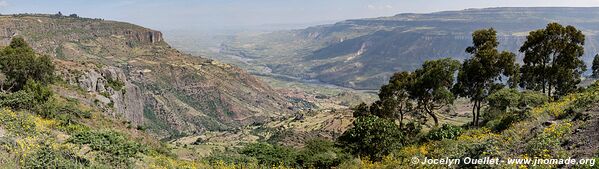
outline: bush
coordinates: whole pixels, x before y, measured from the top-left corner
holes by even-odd
[[[305,168],[331,168],[337,166],[343,162],[352,158],[349,154],[345,154],[342,150],[334,146],[334,143],[326,140],[316,139],[307,141],[305,146],[300,152],[298,158],[298,164]]]
[[[2,124],[2,128],[18,136],[28,135],[32,135],[37,133],[36,128],[36,124],[33,116],[27,113],[17,112],[11,110],[5,109],[1,109],[0,112],[0,124]]]
[[[539,157],[543,158],[550,157],[556,157],[555,154],[548,154],[554,152],[558,152],[559,150],[563,150],[561,143],[562,138],[567,134],[571,133],[573,124],[569,123],[565,122],[565,123],[554,124],[544,129],[543,128],[543,132],[537,135],[529,141],[527,142],[526,149],[527,154],[529,154],[534,157]]]
[[[205,161],[209,164],[213,165],[218,163],[235,164],[253,164],[257,163],[257,159],[246,155],[238,154],[229,152],[225,152],[221,150],[217,149],[213,149],[210,155],[202,159]]]
[[[400,148],[404,142],[404,136],[399,127],[392,121],[374,116],[358,117],[353,123],[354,127],[349,129],[339,137],[337,141],[339,146],[343,147],[354,155],[370,158],[371,160],[380,161],[385,156],[394,150]]]
[[[429,132],[426,137],[429,140],[437,140],[450,139],[454,139],[458,137],[462,132],[463,129],[461,127],[448,124],[443,124],[442,127],[434,129],[430,131]]]
[[[276,166],[280,165],[289,166],[297,166],[296,159],[298,152],[294,149],[281,146],[264,143],[255,143],[247,146],[241,149],[239,153],[245,155],[256,158],[260,165],[271,166]]]
[[[23,162],[23,167],[26,168],[83,168],[87,166],[89,162],[85,159],[77,156],[74,153],[67,150],[60,150],[52,148],[51,145],[46,144],[42,144],[40,148],[30,155],[26,156],[25,160]]]
[[[62,125],[74,124],[76,118],[91,118],[91,112],[82,110],[77,107],[77,102],[73,102],[71,101],[65,102],[54,97],[51,97],[50,99],[43,103],[34,107],[37,114],[45,118],[54,119],[60,121]]]
[[[117,80],[115,80],[110,78],[108,79],[107,80],[107,87],[110,87],[116,91],[121,91],[125,85],[125,83],[121,81]]]
[[[487,98],[488,102],[488,106],[485,111],[484,115],[484,120],[489,121],[496,121],[493,123],[497,123],[497,121],[501,121],[506,118],[512,118],[514,123],[520,119],[521,115],[518,116],[527,109],[541,105],[548,102],[548,97],[542,93],[531,91],[520,92],[516,89],[504,88],[492,94]],[[511,124],[505,123],[508,121],[503,121],[505,125]]]
[[[50,88],[45,85],[38,82],[32,80],[28,80],[23,88],[24,91],[32,95],[34,100],[33,100],[36,104],[40,104],[46,102],[53,94],[53,93]]]
[[[120,134],[113,131],[84,131],[75,134],[70,138],[69,138],[68,142],[81,145],[88,145],[91,149],[96,151],[100,151],[100,156],[97,158],[101,161],[109,163],[114,165],[121,166],[130,166],[131,164],[130,158],[135,157],[137,153],[144,153],[147,148],[138,143],[130,140],[130,139]]]
[[[15,110],[26,110],[31,109],[31,108],[36,106],[36,103],[33,101],[35,100],[33,95],[32,94],[25,91],[17,91],[19,92],[9,93],[0,93],[0,106],[4,107],[8,107]]]

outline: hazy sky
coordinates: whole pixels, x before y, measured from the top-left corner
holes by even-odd
[[[0,13],[4,14],[21,13],[54,13],[61,11],[65,14],[76,13],[83,17],[100,18],[130,22],[152,28],[161,30],[187,28],[210,29],[244,27],[279,24],[303,24],[331,22],[355,18],[363,18],[394,15],[400,13],[412,12],[421,13],[448,10],[459,10],[467,8],[501,7],[514,6],[520,7],[539,6],[599,6],[599,0],[0,0]]]

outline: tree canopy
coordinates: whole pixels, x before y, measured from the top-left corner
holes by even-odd
[[[388,84],[381,87],[379,94],[379,101],[375,102],[371,108],[371,112],[375,115],[380,117],[387,118],[399,119],[400,123],[400,128],[403,124],[404,117],[407,112],[412,110],[413,106],[408,90],[412,82],[413,78],[411,72],[398,72],[393,75],[390,79]]]
[[[43,84],[47,84],[53,79],[54,67],[52,63],[51,58],[45,55],[39,55],[35,53],[31,47],[27,44],[23,38],[19,37],[14,37],[9,45],[0,51],[0,71],[4,74],[5,78],[2,85],[2,89],[5,89],[15,91],[21,90],[28,80],[33,80]]]
[[[527,89],[541,91],[549,96],[561,96],[570,92],[576,89],[576,85],[580,83],[581,79],[580,75],[585,71],[586,67],[581,58],[584,53],[584,45],[585,37],[583,33],[572,26],[563,26],[557,23],[549,23],[546,28],[530,32],[520,51],[524,53],[523,65],[521,69],[522,75],[520,86]]]
[[[403,135],[398,125],[396,125],[393,121],[375,116],[358,117],[353,123],[354,127],[347,130],[343,135],[338,138],[338,143],[352,154],[370,158],[372,160],[380,161],[385,156],[392,152],[391,151],[396,149],[403,145],[404,139]]]
[[[459,67],[460,62],[456,60],[446,58],[444,59],[426,61],[421,68],[414,71],[412,85],[409,86],[408,91],[410,98],[414,100],[417,104],[417,109],[430,115],[433,119],[436,126],[440,123],[435,111],[442,107],[453,103],[454,99],[455,99],[453,94],[450,90],[454,83],[454,76]]]
[[[518,81],[518,66],[515,62],[516,54],[506,51],[498,52],[497,47],[499,44],[497,40],[497,33],[493,28],[474,31],[473,35],[472,33],[473,46],[467,47],[466,52],[472,55],[472,57],[464,61],[457,77],[457,82],[453,89],[454,93],[460,96],[469,98],[473,104],[473,125],[478,125],[480,114],[480,110],[486,99],[493,92],[504,87],[503,77],[509,77],[508,83],[512,86]]]

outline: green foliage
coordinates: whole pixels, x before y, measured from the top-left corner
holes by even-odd
[[[449,104],[452,104],[455,98],[450,89],[453,85],[454,81],[454,75],[459,67],[459,61],[447,58],[436,60],[426,61],[421,68],[414,71],[413,76],[413,81],[407,90],[411,99],[418,103],[416,108],[421,111],[426,113],[432,117],[436,126],[439,123],[435,111],[440,108]]]
[[[530,108],[540,106],[548,102],[549,100],[549,98],[541,93],[540,92],[532,91],[525,91],[520,93],[521,95],[518,105],[521,108]]]
[[[239,153],[245,155],[256,158],[260,165],[271,166],[285,165],[286,166],[296,166],[296,159],[298,152],[294,149],[281,146],[264,143],[255,143],[253,144],[249,144],[239,151]]]
[[[258,162],[255,158],[245,155],[229,151],[223,151],[219,149],[213,149],[210,155],[202,159],[204,161],[212,165],[222,162],[228,164],[253,164]]]
[[[121,91],[125,85],[125,83],[121,81],[115,79],[109,78],[107,80],[107,87],[110,87],[116,91]]]
[[[513,123],[520,121],[524,119],[528,116],[527,110],[533,107],[539,106],[545,103],[549,100],[547,96],[539,92],[534,91],[530,91],[520,92],[518,90],[509,88],[504,88],[494,93],[488,97],[488,105],[483,116],[487,126],[497,132],[502,131],[506,129]]]
[[[369,107],[365,102],[364,104],[363,102],[358,105],[354,107],[351,108],[351,109],[353,112],[353,117],[357,118],[360,117],[367,116],[371,115],[369,108]]]
[[[53,119],[57,119],[62,125],[74,124],[76,118],[91,118],[91,112],[79,109],[77,106],[78,102],[69,101],[65,102],[55,97],[53,97],[45,102],[34,107],[35,112],[39,115],[45,118]]]
[[[23,168],[82,168],[86,167],[89,163],[86,159],[79,157],[74,153],[70,151],[62,149],[63,150],[53,148],[48,144],[42,144],[42,146],[32,154],[27,156],[24,160]]]
[[[54,73],[54,65],[53,65],[50,57],[46,56],[39,56],[34,52],[32,48],[28,46],[24,39],[20,37],[14,37],[9,46],[0,51],[0,69],[6,77],[6,81],[1,84],[4,89],[8,89],[12,91],[17,91],[22,89],[26,84],[28,80],[33,80],[46,85],[52,81]]]
[[[0,93],[0,106],[4,107],[8,107],[13,109],[16,110],[26,110],[36,106],[36,104],[34,101],[34,96],[30,93],[22,90],[22,91],[15,92],[11,93]]]
[[[472,34],[473,46],[468,47],[465,51],[472,55],[472,58],[465,60],[458,74],[457,82],[452,91],[459,96],[470,98],[470,99],[474,104],[472,113],[473,113],[472,125],[478,125],[480,112],[482,105],[490,94],[499,89],[505,86],[501,83],[497,83],[502,81],[502,77],[509,77],[510,84],[515,84],[518,79],[518,66],[515,62],[516,55],[510,52],[498,52],[497,47],[499,44],[496,37],[497,32],[493,28],[489,29],[477,30]]]
[[[130,158],[136,157],[136,154],[140,153],[144,153],[146,151],[146,147],[134,141],[132,141],[128,138],[119,133],[112,131],[85,131],[73,134],[71,138],[69,138],[68,142],[81,145],[87,145],[93,150],[101,152],[99,157],[101,161],[119,166],[127,166],[131,165]]]
[[[549,100],[544,94],[538,92],[532,91],[519,92],[518,90],[505,88],[498,91],[494,93],[488,97],[488,106],[484,115],[486,120],[492,120],[501,115],[507,113],[517,111],[523,111],[528,108],[536,107],[545,103]]]
[[[32,95],[34,100],[33,100],[35,104],[41,104],[47,101],[53,94],[52,90],[46,85],[40,83],[32,80],[28,80],[23,88],[24,91]]]
[[[413,75],[408,72],[400,72],[394,74],[390,79],[388,84],[381,87],[379,94],[379,101],[375,102],[371,107],[370,111],[375,115],[383,118],[398,119],[400,120],[400,125],[402,125],[405,114],[413,109],[412,101],[408,90],[412,84],[413,80]]]
[[[299,153],[297,161],[298,161],[298,164],[304,168],[331,168],[339,165],[344,161],[351,159],[351,156],[343,152],[342,149],[335,147],[334,143],[326,140],[318,139],[314,139],[316,140],[311,140],[307,141],[305,146]]]
[[[572,129],[572,123],[564,123],[562,124],[554,124],[544,129],[542,133],[539,134],[530,140],[526,147],[526,151],[527,153],[536,155],[540,157],[544,157],[548,155],[550,149],[554,152],[563,148],[560,146],[561,142],[561,138],[566,134],[570,133]]]
[[[448,124],[443,124],[442,127],[436,128],[430,131],[429,132],[426,136],[427,139],[430,140],[437,140],[450,139],[454,139],[458,137],[462,132],[463,129],[461,127]]]
[[[36,128],[36,124],[30,114],[25,113],[15,112],[11,110],[5,109],[1,109],[0,112],[0,124],[1,122],[3,128],[17,136],[30,135],[35,134],[38,132],[34,129]]]
[[[525,42],[519,51],[525,54],[523,61],[525,63],[521,69],[522,75],[522,79],[520,86],[527,89],[541,91],[549,96],[562,96],[575,90],[581,79],[580,75],[587,69],[582,59],[584,52],[584,45],[585,37],[583,33],[572,26],[563,26],[557,23],[549,23],[546,28],[530,32]],[[551,92],[555,88],[555,93]]]
[[[369,116],[365,117],[359,117],[353,122],[354,127],[349,129],[339,137],[337,141],[339,145],[347,150],[351,153],[363,157],[367,157],[373,160],[379,161],[381,159],[392,151],[401,147],[404,142],[404,136],[399,127],[393,121],[373,116]]]
[[[298,168],[330,168],[335,167],[345,161],[351,159],[351,155],[345,153],[332,142],[326,140],[317,139],[306,141],[305,147],[298,149],[265,143],[252,143],[236,151],[232,151],[227,148],[223,151],[215,148],[210,155],[202,159],[210,164],[214,165],[220,163],[241,165],[244,166],[252,164],[255,164],[266,167],[278,166],[282,166]]]
[[[593,77],[598,78],[599,78],[599,54],[596,54],[594,58],[592,64],[592,71],[593,73],[592,72]]]

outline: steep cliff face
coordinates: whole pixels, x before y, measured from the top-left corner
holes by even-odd
[[[5,45],[13,36],[23,36],[37,52],[53,56],[59,68],[59,75],[68,83],[96,96],[91,102],[104,109],[106,113],[118,118],[122,118],[136,125],[143,125],[162,138],[181,135],[200,133],[206,130],[224,130],[252,123],[266,121],[290,114],[289,108],[293,106],[271,88],[239,68],[212,60],[183,54],[166,44],[160,32],[125,23],[111,21],[43,15],[24,15],[20,16],[0,16],[0,45]]]
[[[96,96],[93,101],[95,105],[103,108],[110,116],[118,118],[121,117],[128,120],[136,126],[144,124],[144,118],[143,114],[144,104],[144,99],[142,90],[130,81],[121,69],[110,66],[106,66],[102,68],[95,68],[95,64],[94,67],[89,67],[85,69],[79,70],[66,67],[62,67],[58,73],[68,84],[80,87],[83,91],[92,93]]]

